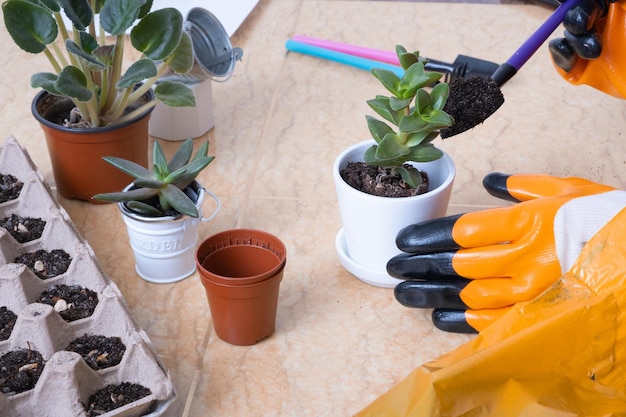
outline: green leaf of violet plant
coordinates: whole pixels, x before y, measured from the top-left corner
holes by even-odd
[[[163,75],[170,70],[181,75],[188,72],[194,61],[191,37],[184,29],[183,15],[176,8],[168,7],[152,11],[153,0],[3,0],[2,7],[5,27],[16,45],[26,52],[45,55],[52,67],[52,71],[35,73],[31,77],[31,87],[43,89],[54,95],[69,97],[76,107],[77,123],[80,128],[118,125],[128,121],[156,106],[158,102],[176,107],[195,106],[195,97],[192,89],[183,83],[162,85],[158,83]],[[148,102],[142,102],[143,96],[154,87],[156,96]],[[134,47],[136,54],[125,54],[125,47]],[[124,57],[135,60],[124,65]],[[67,24],[63,16],[67,16],[71,24]],[[124,74],[123,68],[129,68]]]

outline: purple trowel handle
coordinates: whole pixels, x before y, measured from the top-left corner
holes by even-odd
[[[562,22],[567,12],[577,4],[578,4],[579,0],[565,0],[552,14],[522,45],[508,60],[507,63],[511,65],[518,71],[526,62],[546,40],[556,29]]]
[[[518,49],[492,76],[492,77],[500,86],[515,74],[528,60],[556,29],[560,25],[568,11],[578,4],[580,0],[566,0],[551,15]]]

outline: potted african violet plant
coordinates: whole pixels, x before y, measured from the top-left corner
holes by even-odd
[[[195,253],[198,236],[197,229],[200,220],[209,221],[215,216],[221,207],[220,200],[212,193],[204,189],[196,180],[197,175],[211,163],[214,157],[208,155],[208,141],[204,142],[193,157],[193,139],[186,139],[168,162],[158,141],[154,143],[152,171],[124,158],[109,156],[103,158],[105,162],[136,179],[121,191],[94,195],[93,199],[104,202],[117,202],[128,230],[130,243],[135,255],[137,273],[147,281],[159,283],[170,283],[184,279],[195,271]],[[216,207],[210,216],[203,217],[201,207],[206,193],[216,202]]]
[[[396,46],[396,53],[405,72],[401,78],[386,69],[373,69],[372,73],[392,95],[388,96],[379,95],[366,103],[385,121],[366,115],[368,126],[373,139],[351,146],[340,154],[334,162],[333,173],[343,227],[336,236],[336,246],[342,265],[358,278],[369,284],[385,287],[393,287],[400,281],[386,274],[386,262],[400,252],[395,243],[397,232],[405,226],[425,220],[445,215],[456,171],[452,159],[431,143],[442,131],[454,124],[454,119],[443,110],[449,94],[448,83],[438,82],[443,74],[425,70],[424,63],[417,52],[407,52],[403,46]]]
[[[5,0],[2,5],[5,27],[18,47],[30,53],[43,53],[49,60],[53,72],[38,72],[31,76],[31,86],[43,90],[33,99],[32,112],[44,130],[58,192],[65,197],[91,201],[92,194],[120,190],[130,179],[126,174],[116,171],[102,160],[102,156],[112,155],[132,160],[142,165],[148,162],[148,124],[150,113],[158,102],[177,107],[195,106],[193,90],[179,82],[167,81],[156,83],[164,72],[187,73],[193,66],[193,51],[191,39],[183,30],[183,17],[178,10],[169,7],[151,12],[152,0],[86,0],[68,1],[46,0]],[[127,31],[134,52],[126,51]],[[138,58],[129,62],[123,62],[132,55]],[[70,20],[71,26],[64,21],[62,13]]]

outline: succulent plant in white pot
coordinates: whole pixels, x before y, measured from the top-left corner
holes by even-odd
[[[454,123],[454,119],[443,110],[449,94],[448,83],[438,82],[443,74],[425,70],[424,63],[417,52],[408,52],[403,46],[396,46],[396,52],[405,71],[402,78],[385,69],[373,69],[372,73],[392,95],[388,96],[379,95],[366,103],[384,120],[366,116],[368,127],[373,139],[356,144],[345,150],[335,160],[333,173],[343,227],[336,236],[336,247],[342,265],[358,278],[370,284],[383,287],[393,287],[400,281],[386,274],[386,262],[400,252],[395,245],[396,233],[409,224],[445,215],[456,172],[455,166],[450,156],[434,146],[432,141]]]

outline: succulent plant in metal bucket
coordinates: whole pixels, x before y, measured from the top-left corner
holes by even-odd
[[[208,156],[208,141],[204,142],[193,157],[193,141],[191,138],[184,141],[168,162],[159,142],[155,140],[153,154],[153,169],[149,170],[131,161],[116,157],[109,156],[102,158],[118,169],[135,178],[131,186],[123,191],[93,195],[94,200],[109,202],[124,202],[127,208],[145,216],[166,216],[172,210],[191,217],[200,217],[195,204],[197,195],[190,185],[194,182],[198,174],[213,161],[214,156]],[[159,204],[147,203],[150,198]]]

